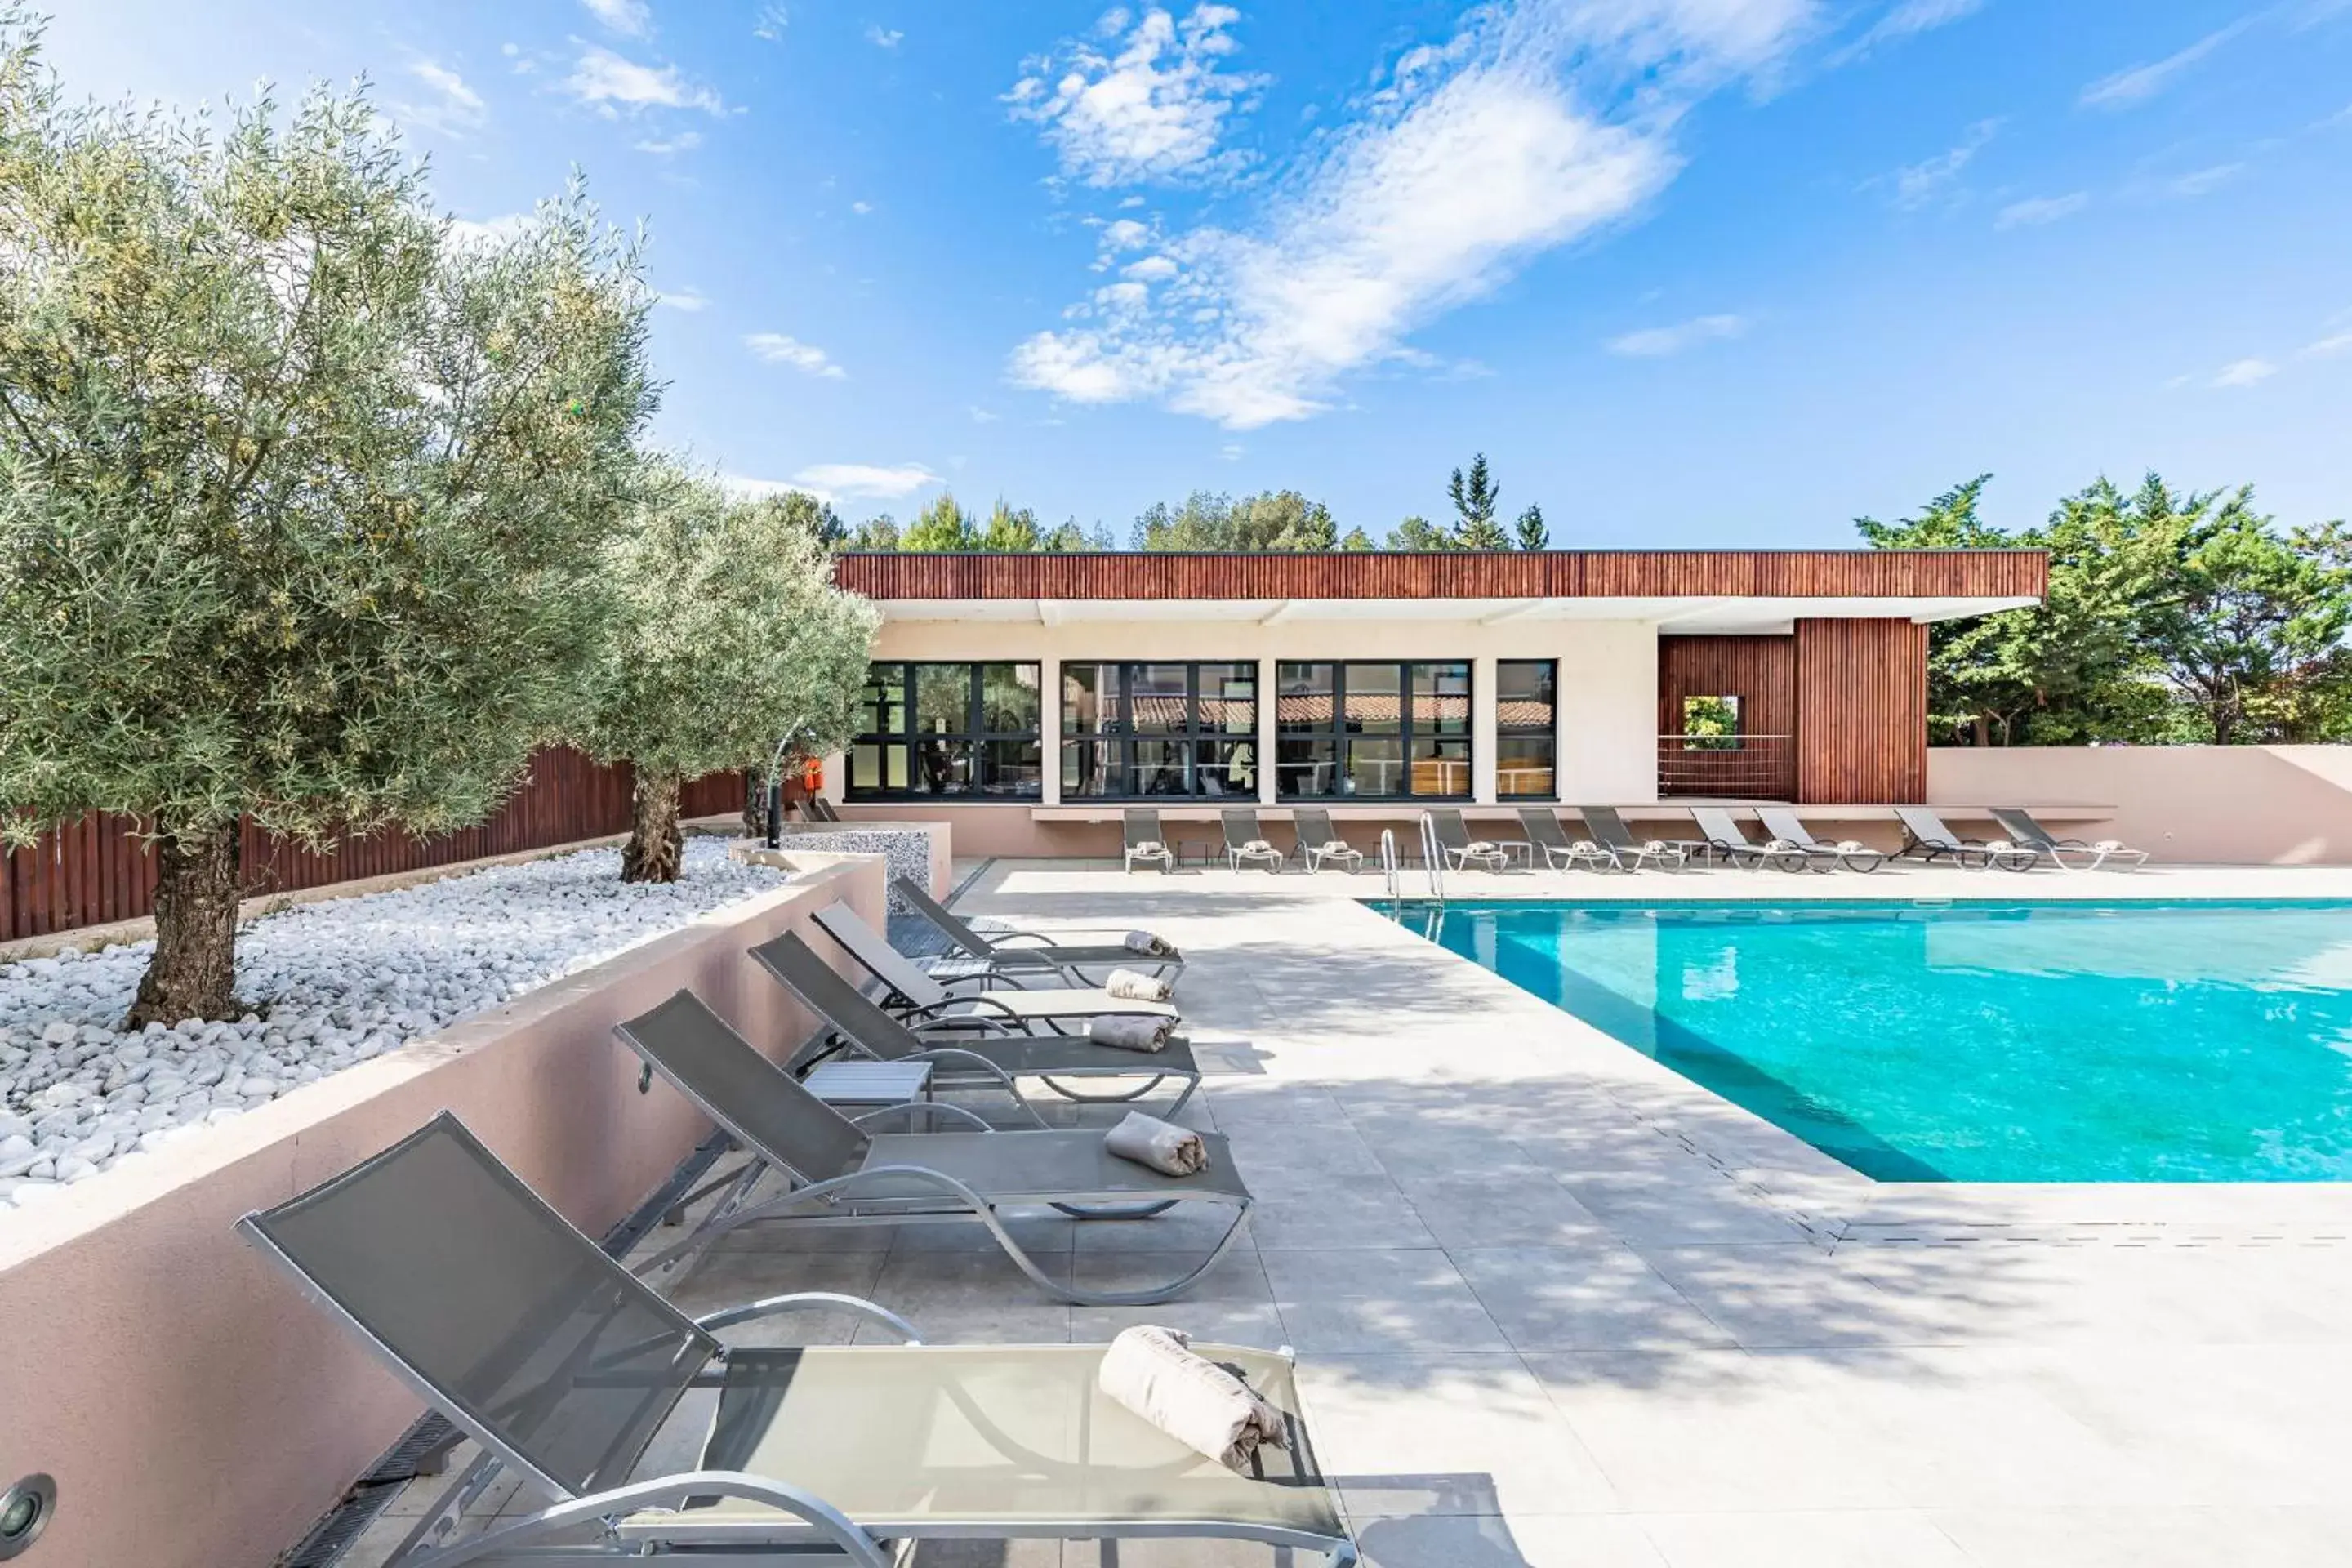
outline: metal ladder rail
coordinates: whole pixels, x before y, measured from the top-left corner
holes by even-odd
[[[1395,837],[1391,829],[1383,828],[1381,835],[1380,857],[1385,881],[1387,896],[1392,903],[1401,900],[1402,893],[1401,884],[1402,869]]]
[[[1425,811],[1421,816],[1419,825],[1422,848],[1429,877],[1431,899],[1442,907],[1445,901],[1444,880],[1444,855],[1433,816]]]

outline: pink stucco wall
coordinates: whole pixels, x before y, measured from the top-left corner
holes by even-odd
[[[2352,863],[2352,746],[2182,747],[1937,748],[1929,751],[1928,792],[1930,803],[2081,805],[2104,810],[2056,830],[2090,839],[2116,837],[2146,848],[2159,861],[2195,864],[2280,865]],[[1951,817],[1965,832],[1966,813],[1954,811]]]
[[[269,1563],[291,1545],[418,1413],[418,1404],[231,1230],[240,1215],[286,1199],[394,1142],[444,1109],[452,1110],[541,1193],[591,1235],[604,1232],[641,1201],[709,1131],[709,1124],[666,1085],[638,1095],[635,1058],[611,1038],[612,1025],[687,986],[696,991],[763,1048],[782,1055],[815,1026],[743,952],[841,897],[879,924],[885,892],[879,859],[831,859],[795,884],[729,909],[425,1041],[301,1089],[249,1114],[88,1180],[46,1205],[0,1220],[0,1481],[34,1470],[52,1473],[60,1491],[54,1524],[26,1560],[30,1568],[218,1568]]]

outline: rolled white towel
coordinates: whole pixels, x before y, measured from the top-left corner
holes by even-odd
[[[1160,840],[1142,840],[1128,847],[1131,852],[1155,856],[1166,853],[1166,846]]]
[[[1876,853],[1868,847],[1858,840],[1840,840],[1835,847],[1837,851],[1842,854],[1863,854]]]
[[[1129,951],[1142,956],[1173,958],[1179,956],[1178,951],[1172,943],[1154,933],[1138,931],[1127,932],[1123,940],[1123,946]]]
[[[1141,1325],[1120,1331],[1107,1349],[1097,1374],[1098,1388],[1108,1397],[1185,1446],[1244,1475],[1258,1447],[1285,1447],[1282,1415],[1237,1376],[1191,1351],[1188,1335],[1161,1326]]]
[[[1120,1000],[1163,1003],[1169,1000],[1172,993],[1172,986],[1166,979],[1127,969],[1114,969],[1106,979],[1104,989],[1110,996]]]
[[[1208,1158],[1205,1143],[1197,1131],[1138,1112],[1130,1112],[1106,1134],[1105,1144],[1109,1152],[1171,1176],[1190,1176],[1207,1167]]]
[[[1166,1018],[1150,1015],[1104,1015],[1092,1019],[1088,1026],[1088,1038],[1096,1044],[1119,1049],[1146,1053],[1158,1053],[1166,1047],[1171,1037],[1171,1022]]]
[[[1466,853],[1473,855],[1491,855],[1496,851],[1497,846],[1492,841],[1472,840],[1465,847]]]

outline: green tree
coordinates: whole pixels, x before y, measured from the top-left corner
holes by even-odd
[[[821,756],[845,746],[852,733],[878,616],[867,602],[831,586],[829,556],[819,540],[786,507],[731,499],[716,480],[656,459],[642,489],[645,499],[605,548],[603,574],[611,603],[591,670],[588,698],[572,739],[602,762],[632,763],[635,778],[632,836],[623,853],[622,878],[628,881],[673,881],[678,876],[682,846],[678,815],[681,785],[688,777],[766,763],[782,740],[795,756]]]
[[[1136,548],[1149,551],[1201,552],[1321,552],[1335,549],[1339,531],[1328,507],[1295,490],[1268,491],[1236,501],[1222,492],[1195,491],[1177,509],[1157,502],[1139,517],[1132,533]]]
[[[796,490],[761,500],[755,503],[777,510],[782,524],[800,529],[828,551],[843,549],[848,545],[849,531],[830,503],[810,493]]]
[[[1339,546],[1340,551],[1354,552],[1371,552],[1379,547],[1362,527],[1359,526],[1350,529]]]
[[[1037,524],[1034,511],[1027,509],[1013,510],[1003,499],[999,498],[975,547],[985,552],[1002,553],[1036,552],[1044,548],[1045,542]]]
[[[599,611],[592,584],[600,546],[627,502],[635,437],[655,402],[646,363],[646,290],[632,247],[605,232],[576,187],[503,245],[459,244],[363,95],[313,90],[287,116],[264,97],[221,126],[170,111],[65,106],[24,11],[0,20],[0,829],[16,839],[91,810],[126,813],[147,823],[157,863],[156,945],[127,1023],[233,1015],[240,816],[309,843],[397,826],[428,834],[479,822],[499,805],[573,701]]]
[[[1457,514],[1453,536],[1455,548],[1466,551],[1492,551],[1510,548],[1510,542],[1496,517],[1500,496],[1499,486],[1492,482],[1486,456],[1482,452],[1475,454],[1466,478],[1462,468],[1453,470],[1447,492]]]
[[[844,547],[849,551],[880,552],[895,552],[902,548],[901,530],[893,518],[885,513],[869,520],[852,531]]]
[[[1518,549],[1528,552],[1541,552],[1549,548],[1550,536],[1539,505],[1531,502],[1517,520],[1516,534]]]
[[[981,533],[972,516],[960,508],[950,492],[944,492],[925,507],[906,529],[896,548],[911,552],[973,552],[982,548]]]
[[[1386,547],[1392,551],[1413,552],[1437,552],[1461,549],[1453,533],[1416,515],[1407,517],[1389,535]]]

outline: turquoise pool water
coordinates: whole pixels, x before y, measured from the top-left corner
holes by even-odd
[[[1511,903],[1398,908],[1399,921],[1874,1178],[1910,1181],[2326,1181],[2352,1179],[2352,904],[2204,902],[2192,905],[1688,905],[1648,907]]]

